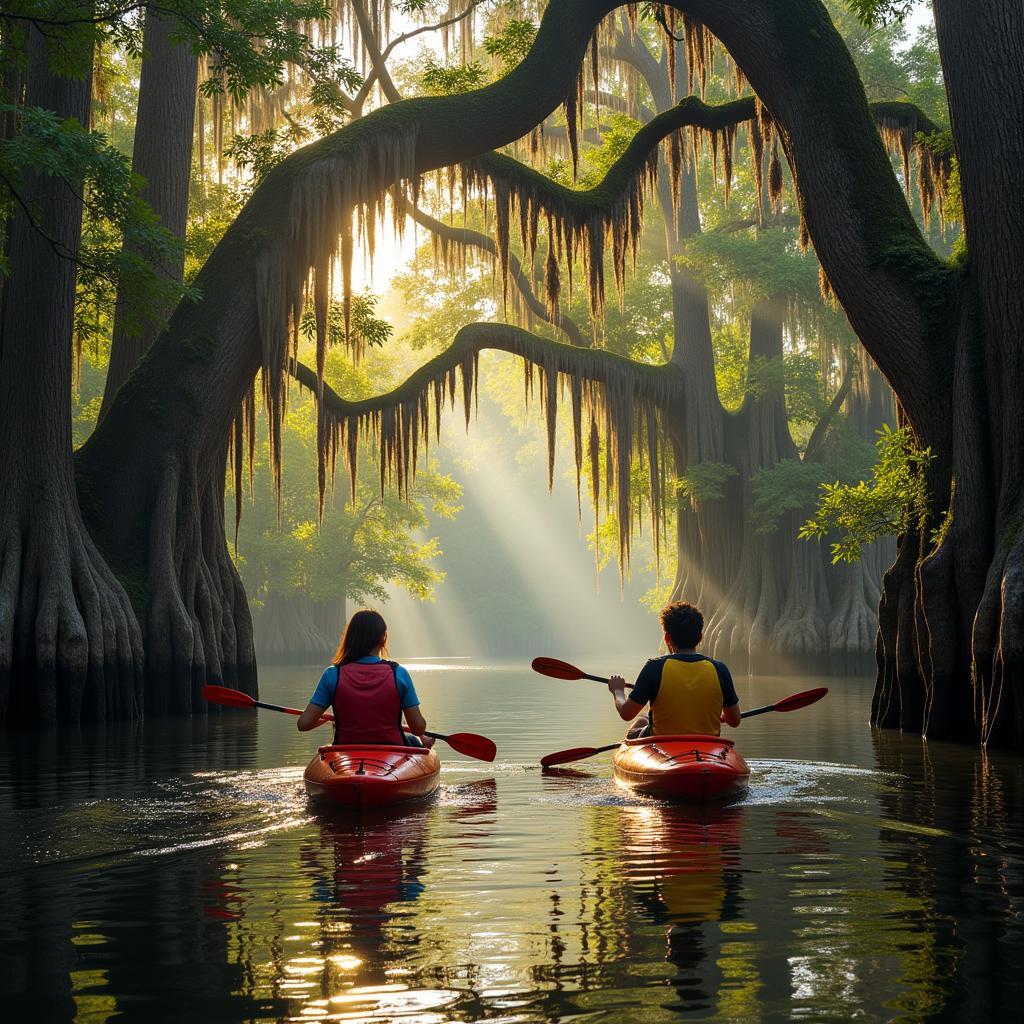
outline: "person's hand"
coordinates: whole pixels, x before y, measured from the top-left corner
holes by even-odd
[[[318,728],[325,725],[334,723],[333,717],[328,716],[324,716],[317,722],[315,727]]]
[[[626,681],[624,677],[617,675],[612,675],[608,682],[608,689],[614,694],[621,691],[624,691],[626,687]]]
[[[424,747],[429,749],[434,746],[436,741],[434,737],[425,735],[420,735],[418,738]]]

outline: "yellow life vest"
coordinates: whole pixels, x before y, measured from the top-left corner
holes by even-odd
[[[723,707],[723,697],[717,669],[711,660],[684,661],[670,656],[663,660],[660,684],[657,695],[651,704],[652,733],[660,735],[687,734],[719,735],[721,727],[720,717]]]

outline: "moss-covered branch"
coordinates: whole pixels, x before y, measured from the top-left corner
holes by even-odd
[[[828,433],[829,428],[834,421],[851,390],[855,374],[852,366],[847,371],[839,388],[813,428],[805,449],[804,462],[814,461]]]
[[[460,249],[473,248],[493,257],[497,257],[497,248],[493,239],[484,233],[447,224],[418,208],[400,202],[396,212],[404,213],[431,232],[435,242],[435,253],[447,262],[447,256],[452,248]],[[583,347],[592,347],[593,339],[582,331],[571,317],[557,310],[553,313],[537,298],[529,277],[525,272],[517,256],[510,253],[508,259],[508,272],[510,281],[515,285],[531,315],[551,324],[563,332],[572,345]]]
[[[460,398],[467,426],[475,403],[480,353],[485,350],[504,351],[524,359],[526,398],[538,391],[547,429],[549,484],[553,479],[555,443],[559,399],[568,394],[572,412],[574,452],[578,483],[586,458],[596,515],[602,488],[614,492],[619,531],[621,565],[627,562],[634,515],[630,467],[634,454],[646,460],[649,468],[649,504],[654,524],[663,523],[667,507],[663,416],[680,417],[684,400],[682,371],[673,364],[647,365],[601,350],[580,348],[544,339],[507,324],[475,323],[462,327],[449,347],[415,371],[406,381],[388,393],[355,401],[345,400],[319,379],[314,369],[292,360],[289,369],[299,383],[318,396],[323,457],[321,473],[332,472],[339,449],[354,481],[361,439],[369,435],[380,448],[381,486],[392,481],[405,494],[414,478],[419,457],[439,431],[443,410]]]
[[[571,292],[573,260],[583,260],[592,315],[600,316],[604,303],[604,255],[610,242],[617,291],[622,298],[628,259],[635,260],[642,228],[644,203],[656,179],[658,143],[685,128],[717,134],[716,149],[720,147],[726,167],[731,168],[731,153],[735,127],[754,116],[755,98],[746,97],[719,105],[710,105],[691,95],[642,126],[600,182],[589,190],[577,190],[561,185],[532,168],[502,153],[487,153],[469,162],[469,173],[479,186],[492,188],[495,197],[497,253],[503,276],[507,277],[511,220],[518,219],[522,244],[531,259],[536,255],[539,222],[545,219],[548,229],[548,252],[545,278],[548,309],[557,310],[561,287],[560,263],[567,265]],[[678,177],[682,166],[681,147],[674,145],[669,163],[673,176],[673,192],[678,196]]]

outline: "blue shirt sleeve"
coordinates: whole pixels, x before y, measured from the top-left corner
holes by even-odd
[[[400,705],[403,710],[412,707],[419,706],[420,702],[409,674],[403,666],[398,665],[395,670],[396,679],[400,700]]]
[[[332,664],[325,669],[309,702],[321,708],[325,709],[332,706],[338,679],[338,668]]]
[[[656,699],[659,690],[663,665],[661,659],[653,659],[646,662],[640,672],[629,698],[640,704],[645,705]]]
[[[719,661],[713,661],[717,671],[722,692],[723,698],[723,708],[731,707],[739,703],[739,699],[735,689],[734,683],[728,668],[725,664]]]

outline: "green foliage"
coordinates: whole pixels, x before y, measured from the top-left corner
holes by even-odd
[[[348,59],[342,55],[338,46],[311,47],[304,61],[304,67],[311,80],[308,99],[311,107],[310,119],[313,132],[321,137],[339,129],[346,121],[348,113],[345,103],[345,91],[359,91],[364,81]]]
[[[816,423],[826,408],[822,393],[821,372],[818,360],[808,352],[797,352],[778,357],[754,356],[747,365],[746,393],[755,398],[764,398],[780,394],[785,395],[788,418],[795,423]]]
[[[864,26],[871,27],[890,24],[904,20],[912,10],[915,5],[916,0],[846,0],[847,4]]]
[[[677,488],[682,495],[688,497],[693,508],[702,502],[717,500],[723,497],[725,484],[731,478],[737,475],[737,469],[729,464],[711,461],[704,461],[690,466],[677,478]]]
[[[919,449],[908,426],[895,430],[885,426],[879,433],[877,448],[878,457],[869,480],[855,484],[823,483],[816,513],[798,532],[804,539],[820,539],[835,531],[840,534],[839,540],[831,545],[833,562],[859,560],[863,546],[887,535],[900,535],[928,520],[930,500],[925,480],[925,470],[934,458],[929,449]]]
[[[481,87],[487,83],[488,78],[486,70],[476,61],[465,64],[446,64],[438,62],[432,54],[426,54],[423,59],[420,67],[419,82],[422,92],[428,95],[440,96],[466,93]]]
[[[745,397],[749,346],[749,329],[747,324],[735,318],[729,318],[712,324],[712,338],[717,389],[723,406],[728,410],[734,412],[740,408]]]
[[[753,497],[752,520],[757,532],[766,534],[775,532],[783,516],[788,512],[809,508],[827,478],[829,470],[821,464],[794,459],[783,459],[771,467],[761,469],[752,474],[751,483]]]
[[[435,353],[448,346],[459,329],[467,322],[494,319],[500,308],[500,301],[495,300],[491,272],[469,268],[465,280],[435,272],[428,244],[419,250],[408,269],[392,278],[392,288],[404,299],[407,317],[402,337],[414,350]]]
[[[300,30],[303,23],[329,18],[329,6],[321,0],[166,0],[158,7],[162,16],[176,20],[176,39],[192,46],[197,55],[206,55],[214,72],[200,87],[208,94],[222,91],[239,100],[253,87],[271,87],[282,83],[285,65],[302,63],[308,55],[308,39]],[[93,48],[106,39],[136,55],[142,52],[143,5],[136,0],[4,0],[4,23],[14,28],[4,33],[4,59],[11,60],[24,43],[23,29],[31,22],[43,28],[50,42],[49,55],[54,73],[78,79],[85,73]]]
[[[76,119],[62,119],[49,110],[12,104],[0,104],[0,116],[14,116],[20,128],[12,137],[0,140],[0,211],[6,217],[18,206],[45,235],[46,211],[39,208],[20,184],[26,171],[61,180],[84,199],[84,233],[79,253],[62,253],[78,263],[79,309],[91,310],[111,304],[119,281],[127,296],[126,307],[131,310],[136,323],[151,319],[189,291],[161,275],[156,268],[161,262],[172,262],[180,253],[180,244],[159,222],[149,205],[140,197],[143,181],[131,173],[129,158],[110,145],[104,134],[84,128]],[[0,273],[8,274],[12,268],[0,258]],[[91,312],[83,316],[86,322],[93,320]]]
[[[247,135],[235,134],[224,152],[240,170],[247,172],[252,176],[246,190],[251,193],[272,169],[306,138],[306,131],[292,121],[281,127],[271,127],[261,132]]]
[[[350,339],[357,347],[362,346],[382,348],[391,337],[394,329],[391,323],[376,316],[378,297],[367,291],[352,296],[351,300],[349,329]],[[343,304],[333,300],[328,306],[327,327],[327,343],[331,347],[345,343],[345,330]],[[300,331],[306,341],[312,341],[317,336],[314,310],[307,305],[300,320]]]
[[[795,297],[814,302],[818,301],[818,263],[813,253],[800,253],[793,232],[776,228],[754,233],[748,230],[707,232],[688,238],[681,261],[712,291],[724,291],[738,281],[747,285],[753,298],[771,299]]]
[[[496,59],[502,75],[506,75],[518,65],[527,54],[532,45],[537,33],[537,27],[532,20],[511,19],[498,34],[484,37],[483,46],[486,52]]]
[[[193,168],[194,175],[190,191],[189,214],[186,235],[184,278],[186,282],[193,281],[212,251],[236,216],[241,200],[241,191],[225,184],[199,182],[197,169]]]
[[[545,171],[546,175],[564,187],[579,190],[588,190],[598,186],[616,161],[621,157],[641,126],[640,122],[624,114],[614,113],[602,121],[601,144],[583,149],[576,178],[573,179],[571,160],[559,158],[551,161]]]
[[[391,490],[381,493],[374,451],[369,448],[361,452],[360,469],[354,495],[341,475],[336,496],[329,495],[322,524],[317,525],[316,449],[317,432],[315,406],[311,396],[295,394],[289,404],[283,438],[287,485],[282,496],[280,524],[276,519],[265,425],[260,421],[255,466],[256,503],[243,516],[236,555],[239,570],[255,610],[270,597],[304,596],[315,602],[349,600],[360,603],[386,600],[388,585],[397,585],[422,599],[429,599],[444,575],[434,564],[441,552],[436,538],[420,538],[418,534],[428,526],[427,509],[440,518],[453,518],[459,510],[462,489],[450,477],[439,473],[433,464],[421,468],[408,503]],[[327,379],[333,387],[352,397],[363,397],[373,391],[372,375],[334,353],[328,358]]]

